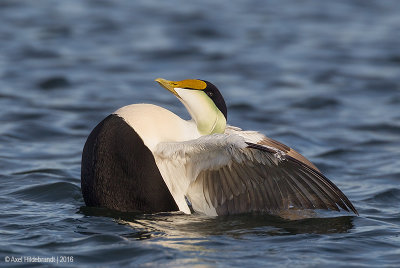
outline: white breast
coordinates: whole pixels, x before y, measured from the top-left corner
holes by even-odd
[[[153,152],[158,143],[163,142],[185,141],[198,138],[200,135],[197,130],[196,124],[192,121],[187,121],[182,119],[178,116],[168,110],[158,106],[150,104],[132,104],[121,108],[113,113],[116,114],[124,119],[140,136],[147,147]]]

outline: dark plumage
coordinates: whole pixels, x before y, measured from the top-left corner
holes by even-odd
[[[216,86],[209,82],[204,80],[200,80],[203,81],[207,84],[207,86],[203,91],[212,99],[214,103],[217,107],[223,114],[224,115],[226,120],[227,120],[227,109],[225,101],[222,95]]]
[[[174,211],[178,210],[177,206],[157,168],[154,158],[151,152],[144,144],[142,140],[132,127],[127,124],[122,118],[116,115],[109,115],[93,129],[86,142],[84,147],[82,156],[81,185],[83,197],[87,206],[104,207],[121,211],[134,211],[151,212]]]

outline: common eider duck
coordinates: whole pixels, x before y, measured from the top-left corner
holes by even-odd
[[[195,212],[212,216],[256,212],[276,214],[291,210],[316,209],[340,210],[351,211],[358,215],[357,210],[341,190],[320,172],[318,168],[303,156],[291,148],[256,131],[246,131],[227,124],[227,109],[224,99],[216,86],[206,80],[190,79],[179,81],[170,81],[159,78],[155,80],[163,87],[175,95],[184,105],[191,116],[191,120],[184,120],[167,109],[151,104],[132,104],[119,109],[107,117],[94,128],[85,144],[82,156],[81,183],[83,196],[87,206],[100,206],[122,211],[158,212],[179,210],[187,214]]]

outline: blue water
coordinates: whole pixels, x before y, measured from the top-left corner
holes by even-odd
[[[0,5],[0,209],[0,265],[9,266],[5,257],[56,257],[67,262],[47,265],[61,267],[89,266],[120,267],[142,265],[185,266],[189,265],[263,267],[322,267],[331,266],[354,267],[400,267],[400,6],[397,0],[365,1],[220,1],[119,1],[103,0],[33,1],[1,0]],[[140,215],[85,207],[80,190],[80,157],[86,137],[98,122],[121,106],[133,103],[151,103],[162,106],[187,118],[184,107],[171,95],[152,81],[158,77],[174,80],[199,78],[211,81],[219,87],[227,102],[229,123],[247,129],[258,130],[297,149],[311,160],[348,196],[360,213],[359,217],[349,214],[325,213],[324,217],[292,221],[265,215],[248,215],[213,218],[175,213]],[[39,265],[24,261],[21,266]]]

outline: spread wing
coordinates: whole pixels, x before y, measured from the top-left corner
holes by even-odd
[[[161,173],[177,204],[181,210],[188,213],[189,209],[186,203],[186,198],[191,203],[193,210],[210,215],[222,215],[242,213],[254,211],[263,211],[271,213],[277,213],[291,208],[298,209],[329,209],[338,211],[342,208],[347,211],[351,210],[358,215],[355,208],[341,190],[322,174],[312,165],[308,165],[309,161],[297,158],[287,153],[288,149],[279,149],[283,144],[273,146],[274,144],[265,145],[258,141],[263,140],[265,136],[256,137],[236,129],[228,134],[216,134],[202,137],[195,140],[183,142],[161,143],[153,153]]]

